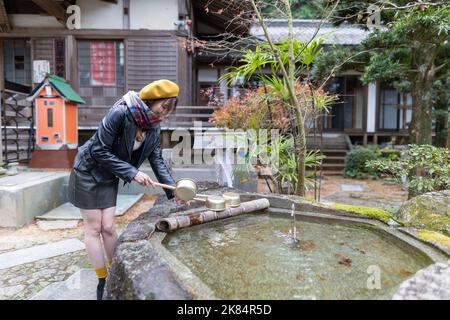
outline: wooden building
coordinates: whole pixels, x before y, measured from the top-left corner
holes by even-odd
[[[213,110],[208,104],[208,97],[201,94],[202,90],[213,87],[225,100],[239,91],[217,81],[232,62],[224,58],[221,63],[214,63],[217,57],[196,54],[186,49],[186,38],[193,36],[203,39],[222,33],[227,27],[234,32],[257,34],[258,30],[249,26],[233,25],[233,17],[238,13],[220,9],[227,6],[227,0],[2,0],[0,4],[0,60],[1,120],[3,148],[0,148],[0,158],[8,162],[28,159],[33,146],[34,137],[33,108],[24,98],[42,81],[43,73],[47,72],[65,78],[86,103],[78,107],[78,123],[79,145],[94,133],[101,119],[116,100],[129,90],[138,90],[151,81],[164,78],[177,82],[180,86],[180,101],[176,113],[161,125],[164,133],[163,147],[168,147],[170,133],[177,128],[192,128],[195,120],[203,120],[203,127],[213,129],[207,121]],[[405,130],[410,114],[406,106],[403,112],[397,105],[406,105],[408,97],[402,97],[388,85],[380,84],[360,85],[357,74],[349,73],[340,75],[331,81],[329,87],[343,94],[343,102],[333,107],[331,115],[324,123],[324,130],[344,134],[364,142],[379,142],[380,137],[407,135]],[[283,32],[283,21],[274,21],[270,27],[272,31]],[[311,27],[305,21],[295,22],[298,30]],[[336,32],[338,42],[345,38],[345,33]],[[79,21],[74,18],[78,16],[74,6],[79,9]]]
[[[97,130],[98,123],[115,101],[129,90],[137,91],[150,82],[162,78],[177,82],[181,87],[178,112],[162,126],[168,130],[182,126],[189,127],[195,119],[191,114],[201,114],[202,110],[195,110],[197,96],[195,82],[195,60],[184,46],[185,40],[198,28],[192,22],[195,16],[206,26],[210,23],[196,13],[202,5],[201,1],[177,0],[118,0],[114,1],[82,0],[55,1],[51,0],[6,0],[0,2],[0,88],[2,95],[2,137],[6,162],[21,160],[32,146],[18,148],[19,140],[27,141],[27,135],[31,135],[33,126],[32,108],[24,99],[42,80],[42,74],[46,72],[65,78],[87,103],[78,109],[78,126],[81,144]],[[79,26],[74,23],[74,11],[70,11],[73,4],[79,7]]]

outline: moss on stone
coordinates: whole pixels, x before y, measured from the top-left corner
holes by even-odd
[[[407,226],[421,229],[432,230],[440,232],[444,232],[450,229],[450,191],[443,191],[439,192],[427,193],[413,198],[404,203],[395,215],[395,219],[402,221]]]
[[[306,200],[305,201],[315,205],[322,206],[326,206],[323,203],[316,201],[314,198],[306,197],[302,199]]]
[[[437,232],[429,230],[422,230],[417,233],[417,236],[421,239],[425,241],[431,241],[446,247],[450,246],[450,237],[449,237]]]
[[[386,223],[391,219],[391,215],[386,211],[382,209],[362,206],[358,206],[343,204],[336,203],[334,204],[330,204],[329,206],[334,209],[346,211],[352,213],[369,217],[380,220]]]

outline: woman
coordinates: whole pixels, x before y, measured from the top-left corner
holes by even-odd
[[[85,226],[85,244],[89,259],[93,266],[99,280],[97,288],[97,298],[101,301],[108,272],[102,246],[102,241],[110,267],[117,239],[114,223],[119,178],[128,183],[134,180],[141,185],[154,187],[154,183],[148,175],[138,170],[143,161],[147,158],[158,181],[167,184],[174,184],[174,180],[167,169],[162,158],[160,144],[160,122],[162,118],[167,116],[176,108],[179,89],[176,84],[168,80],[158,80],[147,85],[138,94],[133,91],[128,92],[114,105],[103,119],[96,133],[80,148],[75,160],[69,181],[69,200],[72,204],[80,209]],[[168,199],[174,198],[172,191],[165,190]],[[184,204],[182,200],[176,199],[178,204]]]

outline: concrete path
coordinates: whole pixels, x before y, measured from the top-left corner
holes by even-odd
[[[0,255],[0,270],[5,269],[24,264],[69,253],[85,249],[84,243],[77,239],[69,239],[65,240],[31,247],[30,248],[22,249],[1,254]]]
[[[71,203],[68,202],[42,215],[36,217],[37,219],[48,220],[78,220],[82,219],[78,208],[74,207]],[[117,204],[115,216],[121,216],[130,208],[142,198],[143,194],[133,195],[123,194],[119,194],[117,198]]]
[[[363,192],[361,191],[369,190],[369,187],[364,183],[360,183],[356,184],[341,184],[341,187],[342,191],[347,192]]]

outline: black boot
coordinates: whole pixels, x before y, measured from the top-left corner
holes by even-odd
[[[97,287],[97,300],[102,300],[105,286],[106,282],[106,278],[101,278],[97,279],[99,280]]]

